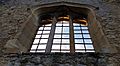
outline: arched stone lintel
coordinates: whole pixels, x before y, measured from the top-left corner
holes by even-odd
[[[75,7],[80,8],[84,8],[88,10],[92,10],[90,11],[95,10],[99,7],[91,6],[93,5],[83,4],[75,3],[67,2],[61,1],[63,2],[57,2],[45,4],[36,5],[32,11],[33,14],[35,15],[39,15],[41,12],[41,10],[47,8],[45,9],[50,8],[51,8],[64,5],[64,6]]]

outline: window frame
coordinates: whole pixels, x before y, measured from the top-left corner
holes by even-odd
[[[53,17],[51,24],[52,24],[51,27],[50,33],[48,39],[47,45],[46,46],[45,53],[49,53],[53,52],[52,49],[55,32],[55,30],[57,22],[58,22],[56,17]],[[69,38],[68,38],[70,41],[70,47],[69,51],[70,53],[74,53],[77,52],[78,49],[76,49],[75,48],[75,44],[78,44],[74,42],[76,41],[73,39],[79,39],[74,37],[75,33],[74,32],[74,27],[76,27],[72,25],[74,24],[72,17],[69,17],[69,27],[68,25],[69,29]],[[83,29],[81,28],[85,26],[79,26],[80,28],[81,33],[82,37],[81,39],[83,39],[83,43],[82,43],[84,46],[84,49],[86,53],[88,49],[85,48],[86,46],[85,41],[84,43],[84,39],[90,39],[92,38],[84,38],[83,35],[83,34],[87,34],[91,35],[88,33],[82,33],[82,30],[88,30],[89,31],[87,26],[87,29]],[[61,48],[62,47],[60,47],[60,51],[57,52],[61,52],[62,51]],[[62,36],[61,34],[61,38],[58,38],[62,40]],[[62,28],[66,26],[61,26]],[[60,43],[60,45],[61,46],[62,43]],[[93,43],[91,43],[92,45],[93,47]],[[46,25],[44,24],[43,24],[44,26]],[[79,50],[83,50],[81,49],[79,49]],[[93,50],[94,50],[94,48],[92,49]],[[59,27],[58,25],[57,27]],[[56,39],[58,39],[57,37]],[[88,44],[90,44],[89,42]],[[58,48],[57,50],[59,50]],[[79,24],[79,23],[78,22],[78,24]],[[41,23],[41,25],[42,25],[42,24]],[[57,33],[56,32],[56,34],[57,34]],[[63,33],[62,32],[62,34],[63,34]],[[76,32],[76,34],[77,34],[77,33]],[[93,51],[93,52],[94,52],[95,51]],[[91,49],[90,49],[90,50],[91,50]]]

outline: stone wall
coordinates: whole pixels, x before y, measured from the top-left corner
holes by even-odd
[[[0,32],[0,52],[3,52],[3,47],[6,43],[9,40],[15,38],[15,36],[21,29],[22,24],[26,21],[28,17],[31,13],[31,10],[32,6],[38,3],[40,4],[41,3],[46,3],[50,0],[30,0],[28,3],[28,0],[24,1],[25,0],[18,1],[20,0],[7,0],[3,1],[1,0],[0,11],[0,29],[1,27]],[[120,50],[120,28],[119,30],[120,26],[119,24],[120,18],[120,8],[119,1],[111,0],[110,1],[106,0],[95,0],[89,1],[91,0],[87,1],[89,0],[85,1],[80,1],[81,4],[85,4],[92,5],[92,6],[99,7],[99,10],[96,10],[96,13],[97,19],[100,23],[101,24],[105,35],[108,39],[109,43],[114,46],[119,50]],[[76,1],[68,0],[71,2],[78,2],[78,0],[74,0]],[[66,0],[62,0],[63,1],[68,1]],[[51,2],[54,1],[53,2],[55,1],[53,0],[52,1],[50,1]],[[59,0],[57,0],[59,1],[61,1]]]
[[[8,40],[13,39],[14,39],[16,35],[21,29],[21,27],[27,19],[28,17],[31,13],[31,9],[32,9],[34,5],[39,4],[41,4],[49,2],[55,2],[55,0],[29,0],[31,1],[25,0],[26,1],[22,0],[8,0],[10,1],[6,0],[1,0],[0,3],[1,1],[0,10],[0,29],[1,27],[0,32],[0,52],[4,52],[4,46]],[[91,0],[93,1],[88,0],[84,1],[85,0],[78,1],[80,0],[72,1],[74,0],[69,0],[69,2],[79,2],[81,4],[86,4],[94,6],[99,8],[99,10],[96,10],[96,13],[97,19],[100,23],[102,26],[103,32],[104,30],[105,37],[107,37],[109,42],[112,46],[116,47],[119,52],[120,48],[120,28],[119,30],[120,26],[119,24],[120,18],[120,8],[119,1],[111,0]],[[68,2],[68,0],[57,0],[59,3],[59,1],[63,1]]]
[[[120,1],[118,0],[0,0],[0,57],[1,55],[0,60],[3,60],[1,61],[0,62],[0,66],[7,66],[5,65],[12,66],[33,66],[58,66],[56,65],[61,66],[120,66],[120,59],[119,54],[77,54],[72,56],[68,54],[52,54],[48,55],[44,54],[24,54],[20,55],[22,54],[3,54],[5,50],[4,46],[8,41],[9,40],[16,38],[16,34],[20,32],[22,28],[22,26],[31,14],[31,12],[33,8],[34,5],[39,4],[47,3],[47,2],[64,1],[76,2],[78,3],[91,5],[99,8],[97,9],[99,10],[95,10],[96,12],[97,19],[100,23],[102,27],[103,31],[109,42],[109,43],[119,51],[120,49],[120,12]]]
[[[111,45],[116,47],[119,52],[120,48],[120,28],[119,30],[120,26],[119,24],[120,22],[120,14],[119,9],[120,11],[120,7],[119,3],[115,2],[111,2],[113,3],[102,3],[101,6],[98,7],[101,9],[98,10],[96,16],[97,14],[97,20],[100,21],[101,24],[105,35],[108,39],[108,40]]]
[[[28,17],[31,13],[31,10],[29,5],[23,5],[19,6],[19,5],[12,6],[5,3],[6,4],[0,5],[0,52],[4,52],[4,47],[3,47],[7,42],[8,40],[13,39],[15,38],[16,34],[20,32],[21,30],[22,25],[24,24]]]
[[[69,54],[65,53],[67,54],[56,53],[48,54],[38,53],[34,54],[30,53],[25,53],[21,54],[7,54],[2,57],[0,57],[0,60],[1,66],[120,66],[120,54],[104,54],[88,53],[77,53],[74,55]]]

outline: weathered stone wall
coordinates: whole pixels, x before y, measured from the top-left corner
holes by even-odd
[[[120,66],[120,54],[104,54],[88,53],[76,53],[75,55],[65,54],[58,53],[48,54],[36,53],[38,54],[27,53],[23,53],[25,54],[7,54],[2,57],[0,57],[0,60],[1,66]]]
[[[105,35],[108,39],[108,40],[111,45],[116,47],[119,52],[120,49],[120,28],[119,30],[120,26],[119,23],[120,25],[120,14],[119,9],[120,11],[120,4],[119,6],[120,3],[114,2],[110,3],[102,2],[101,6],[98,7],[101,9],[98,10],[96,16],[97,14],[97,20],[99,20],[101,24]]]
[[[4,48],[3,46],[5,45],[8,40],[15,38],[15,36],[21,29],[21,27],[27,19],[28,17],[31,13],[31,9],[34,5],[39,4],[47,3],[56,2],[56,0],[29,0],[31,1],[27,0],[8,0],[10,1],[6,0],[1,0],[0,3],[1,1],[0,10],[0,29],[1,27],[0,32],[0,52],[3,52]],[[120,18],[120,8],[119,1],[115,0],[86,0],[87,1],[83,0],[79,1],[80,0],[73,1],[75,0],[57,0],[57,2],[63,1],[68,2],[74,2],[78,3],[79,2],[80,4],[84,4],[93,5],[91,6],[99,7],[99,10],[96,10],[96,13],[97,19],[100,23],[103,29],[105,36],[106,37],[107,37],[109,42],[112,46],[116,47],[119,52],[120,48],[120,28],[119,30],[120,26],[119,24]]]
[[[7,3],[2,3],[0,6],[0,52],[4,52],[4,47],[3,47],[6,43],[8,40],[13,39],[14,39],[16,34],[21,31],[21,27],[27,19],[30,14],[31,14],[31,10],[29,5],[13,5],[15,6],[7,4],[8,3],[10,2],[5,2]]]
[[[50,2],[61,1],[65,1],[76,2],[76,3],[92,5],[92,6],[99,7],[98,10],[95,10],[96,12],[97,19],[100,23],[102,27],[103,31],[109,42],[109,43],[119,51],[120,49],[120,12],[120,1],[118,0],[0,0],[0,57],[0,66],[20,66],[20,65],[23,66],[59,66],[59,65],[62,66],[120,66],[120,54],[77,54],[73,56],[65,54],[49,54],[51,55],[39,54],[36,55],[32,54],[28,55],[14,54],[16,55],[8,54],[3,54],[5,49],[4,47],[5,45],[8,41],[9,40],[16,38],[16,34],[20,32],[22,28],[21,28],[22,26],[25,22],[29,16],[30,14],[31,16],[31,11],[34,5],[39,4]]]

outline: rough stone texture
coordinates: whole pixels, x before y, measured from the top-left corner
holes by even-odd
[[[31,13],[31,7],[36,4],[41,4],[45,3],[56,2],[56,0],[29,0],[31,1],[27,0],[1,0],[0,3],[1,3],[0,8],[0,37],[1,38],[0,41],[0,52],[3,52],[4,48],[3,47],[6,43],[9,40],[14,38],[16,34],[20,31],[22,24],[26,21],[28,17]],[[80,0],[73,1],[75,0],[57,0],[57,2],[63,1],[68,2],[75,2],[83,4],[87,4],[97,7],[99,7],[99,10],[96,10],[96,12],[97,20],[100,21],[100,25],[101,24],[105,35],[108,39],[110,44],[114,46],[119,50],[120,50],[120,31],[119,27],[120,28],[119,24],[120,18],[120,11],[119,13],[120,9],[119,0],[93,0],[89,1],[91,0],[85,0],[87,1],[83,0],[79,1]]]
[[[0,41],[0,51],[1,53],[4,49],[3,46],[5,45],[7,41],[14,38],[16,34],[20,31],[22,24],[26,21],[28,17],[31,13],[31,7],[36,4],[41,4],[49,2],[55,2],[56,0],[29,0],[31,1],[25,0],[12,0],[8,1],[8,0],[3,1],[4,0],[0,1],[1,2],[0,9],[0,37],[1,38]],[[97,7],[99,7],[99,10],[96,10],[96,12],[97,20],[100,21],[100,25],[101,24],[105,35],[108,39],[110,44],[114,46],[119,50],[120,50],[120,28],[119,30],[120,26],[119,24],[120,18],[120,5],[119,1],[115,0],[87,0],[86,1],[84,0],[78,1],[80,0],[73,1],[75,0],[57,0],[57,2],[61,1],[70,2],[80,2],[82,4],[87,4]]]
[[[104,54],[88,53],[76,53],[75,55],[65,54],[56,53],[48,54],[37,53],[37,54],[28,53],[24,53],[22,54],[4,54],[4,56],[2,57],[0,57],[0,60],[1,66],[120,66],[120,54]]]
[[[116,48],[119,52],[120,48],[120,11],[120,1],[118,0],[0,0],[0,57],[0,66],[7,66],[5,65],[12,66],[120,66],[120,54],[94,54],[90,55],[88,54],[84,54],[80,55],[78,54],[74,56],[64,55],[53,55],[55,54],[47,55],[42,54],[40,55],[34,55],[32,54],[28,55],[14,54],[16,55],[8,54],[3,54],[3,53],[5,49],[4,47],[8,40],[13,39],[15,38],[16,34],[20,32],[22,26],[27,19],[28,17],[31,13],[31,9],[32,9],[34,5],[38,4],[49,3],[57,1],[59,2],[60,1],[74,2],[78,3],[91,5],[100,8],[97,8],[96,13],[97,19],[100,23],[102,27],[103,31],[109,42],[112,46],[116,47]]]
[[[105,4],[107,3],[102,3],[100,7],[98,8],[100,8],[98,12],[97,13],[98,18],[97,18],[100,22],[102,26],[105,36],[107,37],[110,44],[116,47],[119,52],[120,48],[120,28],[119,30],[120,26],[119,25],[120,21],[119,23],[120,19],[120,14],[119,9],[120,11],[120,7],[119,3],[114,2],[116,3],[111,3]]]
[[[7,4],[4,5],[0,5],[0,29],[1,27],[0,32],[0,45],[1,49],[0,47],[0,52],[3,52],[2,48],[3,50],[4,48],[3,47],[6,43],[8,40],[13,39],[14,39],[16,34],[20,31],[22,25],[27,19],[31,12],[30,7],[31,6],[25,5],[21,6],[23,5],[19,6],[17,5],[11,6]]]

